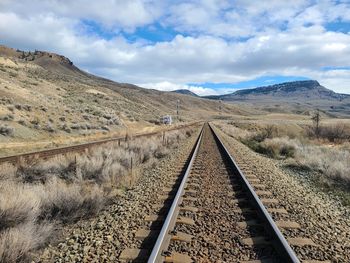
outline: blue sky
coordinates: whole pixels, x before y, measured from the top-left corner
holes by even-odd
[[[253,88],[255,87],[272,85],[285,82],[294,81],[305,80],[309,80],[309,78],[300,76],[263,76],[255,79],[240,82],[234,83],[191,83],[188,85],[193,86],[217,89],[223,89],[232,90],[249,88]]]
[[[62,0],[26,0],[18,1],[2,0],[0,4],[0,43],[25,50],[46,50],[67,56],[78,66],[85,70],[117,81],[133,83],[148,88],[167,90],[185,88],[202,95],[227,93],[240,88],[248,88],[295,80],[316,79],[323,85],[338,92],[350,93],[350,1],[336,1],[332,0],[316,1],[303,0],[287,1],[282,0],[270,1],[268,5],[264,1],[236,0],[172,0],[106,0],[96,1],[78,0],[74,1]]]

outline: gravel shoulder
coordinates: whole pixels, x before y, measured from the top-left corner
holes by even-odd
[[[330,260],[333,262],[350,262],[350,226],[349,209],[341,205],[340,202],[310,186],[307,182],[300,179],[296,174],[281,168],[281,162],[273,160],[256,153],[235,139],[216,129],[218,133],[244,173],[254,173],[268,188],[280,202],[281,205],[285,207],[289,214],[290,219],[294,220],[301,225],[304,236],[311,238],[318,246],[305,251],[294,247],[297,254],[302,260],[311,258],[321,260]]]
[[[63,227],[62,238],[54,244],[50,245],[35,255],[33,262],[120,262],[118,258],[123,249],[135,247],[135,233],[144,222],[145,216],[149,214],[152,210],[149,200],[154,200],[158,197],[157,195],[166,184],[166,180],[171,173],[175,172],[176,168],[175,164],[183,162],[187,159],[198,136],[199,130],[191,136],[191,137],[180,143],[179,147],[175,149],[168,155],[159,161],[155,167],[148,167],[148,169],[144,169],[140,178],[133,187],[125,191],[121,191],[110,206],[107,207],[97,216],[88,220],[81,221],[73,225]]]

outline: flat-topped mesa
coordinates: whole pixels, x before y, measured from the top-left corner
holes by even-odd
[[[345,99],[349,99],[350,95],[337,93],[333,91],[322,86],[318,81],[314,80],[304,80],[300,81],[296,81],[288,82],[272,85],[248,89],[239,90],[229,94],[214,96],[206,96],[206,98],[229,101],[259,101],[257,102],[280,101],[292,102],[298,101],[298,103],[307,102],[307,103],[314,102],[314,104],[320,100],[327,101],[334,104],[333,101],[341,101]]]
[[[320,89],[318,88],[326,89],[320,85],[318,81],[314,80],[305,80],[303,81],[299,81],[287,82],[273,85],[260,87],[252,89],[240,90],[235,92],[234,94],[238,95],[259,94],[266,94],[270,93],[279,92],[293,93],[298,91]]]

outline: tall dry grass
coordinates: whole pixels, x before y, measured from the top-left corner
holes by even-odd
[[[299,165],[304,166],[310,169],[319,171],[328,177],[333,179],[340,180],[346,183],[350,186],[350,152],[346,150],[339,149],[322,146],[304,145],[300,145],[297,149],[295,156],[295,159]]]
[[[193,131],[189,129],[168,132],[163,136],[156,135],[149,138],[130,138],[120,143],[111,143],[96,147],[83,154],[78,155],[70,154],[59,156],[46,160],[33,159],[28,161],[22,160],[15,166],[6,163],[0,167],[0,262],[22,262],[28,258],[28,253],[44,245],[55,234],[58,225],[69,223],[97,214],[106,204],[110,197],[111,189],[129,185],[131,180],[135,181],[136,172],[149,165],[153,165],[157,160],[164,157],[179,145],[180,141],[192,135]]]
[[[214,125],[231,137],[241,140],[251,136],[253,133],[247,130],[236,127],[233,122],[224,122],[226,123],[219,122]]]
[[[349,141],[333,147],[324,145],[307,139],[300,134],[298,138],[290,138],[284,135],[282,138],[279,132],[272,132],[274,129],[268,127],[258,132],[251,132],[238,129],[230,124],[222,124],[216,126],[224,132],[238,139],[256,152],[261,153],[273,158],[284,159],[289,158],[290,163],[299,167],[308,169],[319,172],[330,179],[345,183],[350,186],[350,150]],[[347,138],[345,125],[340,131],[335,130],[338,125],[323,130],[324,139],[331,138],[329,141],[334,141],[335,137],[339,142],[343,138]]]
[[[43,246],[51,238],[53,234],[55,229],[53,224],[43,222],[39,224],[36,224],[32,222],[27,222],[11,228],[7,228],[1,232],[0,239],[0,262],[26,262],[30,260],[28,253],[29,251],[33,251]]]

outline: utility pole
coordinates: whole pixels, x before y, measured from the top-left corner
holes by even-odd
[[[219,100],[219,115],[221,115],[222,107],[222,100]]]
[[[177,99],[176,109],[177,117],[178,122],[179,120],[179,105],[180,101],[181,100]]]

